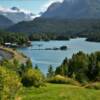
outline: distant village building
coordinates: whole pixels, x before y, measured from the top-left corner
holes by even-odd
[[[12,45],[11,44],[9,41],[8,43],[4,43],[4,46],[8,47]]]
[[[5,45],[3,46],[10,47],[18,47],[17,43],[12,43],[8,42],[3,44]]]

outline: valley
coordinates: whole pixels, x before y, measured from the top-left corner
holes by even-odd
[[[100,100],[100,0],[0,0],[0,100]]]

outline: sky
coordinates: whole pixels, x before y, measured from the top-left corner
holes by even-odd
[[[51,3],[59,1],[60,2],[64,1],[62,0],[0,0],[0,8],[4,7],[5,8],[18,7],[18,8],[26,10],[31,12],[35,14],[39,14],[40,12],[44,12],[48,7]]]

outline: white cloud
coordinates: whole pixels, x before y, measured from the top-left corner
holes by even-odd
[[[50,5],[55,2],[63,2],[65,0],[49,0],[48,3],[44,4],[41,10],[43,12],[45,12]]]
[[[6,15],[7,11],[9,13],[13,13],[24,12],[26,14],[30,14],[32,12],[25,9],[19,9],[19,11],[17,10],[13,10],[10,8],[2,7],[0,4],[0,12],[4,12],[2,13]],[[42,6],[41,11],[41,12],[45,12],[50,5],[55,2],[63,2],[65,0],[48,0],[48,2]],[[38,15],[33,15],[32,18],[33,19],[36,17],[40,17],[42,15],[40,14],[36,14]]]
[[[11,13],[23,12],[27,14],[30,14],[31,12],[27,10],[23,9],[15,10],[10,9],[12,8],[8,8],[0,6],[0,10],[1,12],[5,12],[6,14],[6,12]]]
[[[7,16],[9,14],[15,14],[15,15],[19,13],[22,13],[23,12],[26,16],[25,15],[26,19],[31,18],[29,19],[34,19],[34,18],[39,16],[31,13],[33,12],[23,9],[19,9],[19,8],[14,10],[10,8],[0,6],[0,13],[5,16]]]

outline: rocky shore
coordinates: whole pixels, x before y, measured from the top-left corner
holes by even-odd
[[[0,60],[5,59],[12,61],[14,60],[12,59],[15,59],[19,61],[21,63],[25,63],[26,62],[28,58],[23,54],[19,52],[16,50],[14,50],[10,48],[6,48],[1,46],[0,49]]]
[[[0,48],[0,59],[1,57],[0,61],[2,59],[11,59],[15,56],[14,55],[13,53],[2,48]]]

